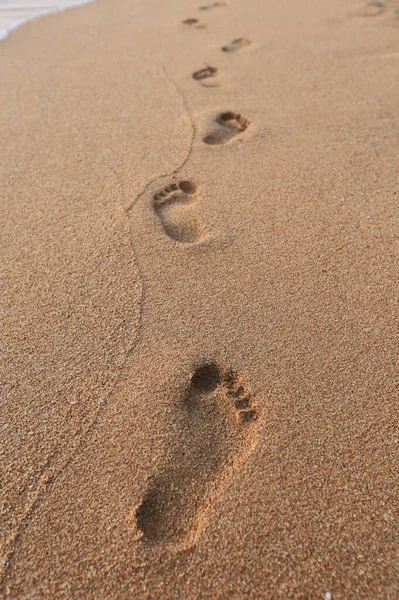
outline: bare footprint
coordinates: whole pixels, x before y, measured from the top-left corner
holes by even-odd
[[[378,0],[372,0],[365,5],[363,13],[364,16],[377,16],[381,14],[386,11],[386,7],[385,3]]]
[[[257,421],[259,413],[251,393],[233,371],[210,362],[198,367],[192,375],[186,391],[181,398],[182,422],[182,431],[178,432],[179,447],[164,470],[152,480],[147,491],[135,512],[135,519],[138,536],[148,543],[165,545],[177,550],[188,549],[194,545],[206,525],[207,513],[214,502],[222,484],[230,479],[252,452],[256,439]]]
[[[207,66],[193,73],[193,77],[194,79],[199,81],[204,79],[216,77],[218,73],[218,69],[215,67],[208,65]]]
[[[167,235],[174,240],[183,243],[197,243],[203,240],[208,236],[207,232],[198,217],[192,205],[198,200],[198,189],[197,185],[189,181],[180,181],[171,184],[160,191],[153,196],[153,207],[160,220]]]
[[[216,1],[212,3],[212,4],[200,6],[199,9],[200,10],[208,10],[214,8],[227,6],[227,2],[221,1]]]
[[[202,22],[195,18],[188,18],[184,20],[183,19],[183,24],[187,25],[188,26],[193,27],[198,29],[202,29],[206,28],[206,25]]]
[[[223,52],[235,52],[245,47],[249,46],[252,42],[249,40],[245,38],[238,38],[234,40],[230,43],[231,44],[222,47]]]
[[[216,121],[222,127],[215,130],[203,138],[203,140],[206,144],[215,145],[222,144],[228,142],[239,134],[244,132],[250,126],[250,120],[241,114],[232,112],[231,111],[222,113],[217,117]]]
[[[194,72],[192,76],[196,81],[200,82],[202,86],[209,87],[220,87],[220,82],[217,78],[219,74],[218,68],[206,64],[206,67]]]
[[[376,17],[381,15],[387,11],[387,2],[383,0],[368,0],[360,2],[359,0],[359,5],[357,9],[351,14],[351,16],[364,18],[365,17]]]

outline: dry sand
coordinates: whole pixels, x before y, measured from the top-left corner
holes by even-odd
[[[1,429],[2,598],[113,599],[397,599],[399,595],[398,522],[399,456],[398,366],[399,0],[370,3],[360,0],[234,0],[204,7],[190,0],[99,0],[95,4],[37,21],[20,29],[0,46],[2,382]]]

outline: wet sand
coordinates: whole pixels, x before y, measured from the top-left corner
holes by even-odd
[[[7,38],[13,30],[21,26],[38,18],[87,4],[94,0],[65,0],[61,5],[55,0],[0,0],[0,41]]]

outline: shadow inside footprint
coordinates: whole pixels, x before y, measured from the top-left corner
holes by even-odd
[[[227,4],[227,2],[220,0],[218,1],[216,1],[211,4],[207,5],[203,5],[199,7],[199,10],[205,11],[203,10],[209,10],[213,8],[221,7],[225,7]]]
[[[207,66],[193,73],[193,78],[198,81],[209,78],[212,78],[218,75],[218,68],[208,65]]]
[[[224,112],[219,115],[216,120],[221,127],[207,135],[202,139],[206,144],[213,145],[223,144],[229,141],[239,134],[244,132],[249,127],[250,123],[249,119],[239,113],[229,112]]]
[[[364,16],[373,17],[373,16],[377,16],[385,12],[386,7],[385,3],[378,0],[374,0],[374,1],[369,2],[365,5],[364,12]]]
[[[235,52],[241,49],[250,45],[251,41],[245,38],[237,38],[227,45],[222,47],[223,52]]]
[[[199,195],[197,185],[190,181],[180,181],[171,184],[155,194],[153,197],[153,207],[160,220],[167,235],[174,240],[181,243],[197,243],[205,239],[208,235],[206,230],[196,213],[192,205],[198,200]]]
[[[209,393],[216,389],[221,382],[222,381],[220,369],[215,363],[206,363],[198,367],[193,374],[191,378],[187,399],[187,401],[195,397],[196,394]]]
[[[206,524],[206,514],[222,482],[233,475],[254,447],[256,428],[254,424],[258,416],[258,410],[254,405],[253,397],[232,370],[219,367],[216,363],[210,362],[198,367],[194,372],[181,402],[182,414],[186,427],[179,435],[179,448],[166,468],[154,478],[136,511],[136,526],[143,539],[148,543],[166,544],[176,549],[185,549],[194,545]]]
[[[199,29],[203,29],[206,28],[206,25],[197,19],[195,18],[188,18],[184,20],[183,19],[183,24]]]

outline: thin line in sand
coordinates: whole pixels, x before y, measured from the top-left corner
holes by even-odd
[[[140,339],[142,328],[142,306],[145,295],[144,283],[142,273],[137,261],[132,240],[132,235],[129,235],[133,258],[137,266],[141,289],[141,294],[139,310],[139,321],[136,336],[119,370],[119,374],[111,389],[100,402],[91,420],[86,428],[78,430],[74,436],[76,442],[72,449],[70,442],[66,456],[62,454],[63,447],[58,446],[46,459],[38,480],[37,487],[30,497],[22,516],[3,545],[2,560],[0,567],[0,582],[3,581],[10,565],[10,561],[14,551],[15,544],[20,534],[23,525],[33,512],[48,484],[56,479],[71,463],[84,443],[88,435],[95,425],[100,415],[107,405],[110,397],[117,386],[128,361]],[[162,73],[165,78],[175,89],[183,104],[191,125],[192,131],[187,155],[179,166],[172,171],[157,176],[148,182],[126,210],[126,216],[154,182],[160,179],[177,173],[185,166],[191,154],[196,132],[196,128],[190,113],[187,102],[183,94],[176,84],[167,74],[165,68],[161,66]],[[51,467],[60,455],[61,464]],[[81,5],[93,2],[93,0],[89,0],[81,3]]]

